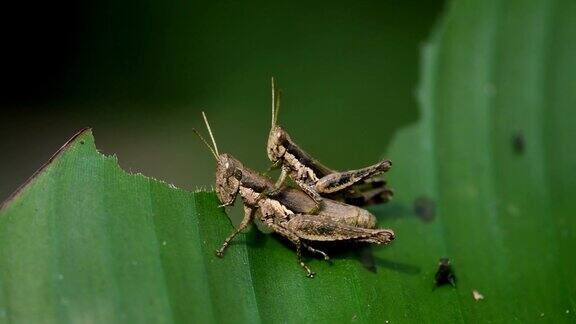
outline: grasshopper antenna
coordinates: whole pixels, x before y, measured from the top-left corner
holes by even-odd
[[[217,160],[218,160],[218,156],[217,156],[215,151],[214,150],[211,146],[199,132],[195,129],[193,129],[193,131],[202,141],[209,149],[213,155],[216,159]]]
[[[204,120],[205,124],[207,128],[212,141],[215,152],[218,157],[219,155],[219,153],[216,142],[213,135],[210,125],[207,119],[206,115],[204,111],[202,111],[202,113]]]
[[[217,161],[218,159],[219,153],[211,129],[206,116],[204,112],[202,112],[203,117],[210,136],[212,140],[214,147],[212,147],[206,139],[195,129],[193,129],[193,131],[202,141],[208,148],[215,158]]]
[[[277,124],[278,115],[280,107],[280,102],[281,92],[276,90],[274,77],[271,78],[272,90],[272,120],[271,124],[272,128],[276,126]]]
[[[275,80],[273,76],[271,79],[272,98],[272,113],[271,128],[274,128],[276,122],[275,113]]]

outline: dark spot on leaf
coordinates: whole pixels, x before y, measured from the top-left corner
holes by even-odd
[[[512,137],[512,147],[514,152],[519,155],[524,153],[525,149],[525,139],[522,133],[523,132],[517,131]]]
[[[372,251],[369,246],[365,246],[361,248],[360,248],[358,252],[360,261],[364,267],[365,268],[369,271],[373,273],[377,273],[376,261],[372,252]]]
[[[414,212],[422,221],[427,222],[432,221],[435,217],[435,202],[429,198],[424,196],[417,198],[414,202],[413,209],[414,207]]]
[[[80,144],[84,145],[82,144],[85,144],[85,142],[86,141],[82,140],[81,139]]]

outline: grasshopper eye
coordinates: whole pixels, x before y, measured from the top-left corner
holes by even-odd
[[[234,178],[235,178],[240,181],[242,178],[242,171],[238,169],[236,169],[233,174]]]

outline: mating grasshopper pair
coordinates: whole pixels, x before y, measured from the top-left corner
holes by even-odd
[[[376,218],[370,212],[358,207],[325,197],[331,195],[339,195],[343,200],[363,193],[362,188],[369,184],[372,177],[388,170],[392,164],[387,160],[370,167],[354,171],[336,172],[322,166],[294,144],[286,132],[276,125],[277,114],[279,106],[279,98],[273,84],[273,119],[268,146],[268,154],[274,165],[282,168],[282,175],[276,183],[255,171],[248,168],[229,154],[220,154],[208,121],[203,112],[203,118],[212,141],[212,147],[196,130],[195,132],[210,150],[217,162],[216,181],[216,193],[223,207],[232,205],[239,194],[242,199],[245,215],[239,226],[226,239],[216,254],[221,257],[233,238],[250,224],[258,214],[259,220],[274,232],[286,238],[296,245],[298,263],[302,266],[310,278],[315,275],[302,260],[301,248],[304,248],[313,253],[321,255],[326,260],[330,259],[326,253],[310,246],[308,242],[321,241],[349,241],[379,244],[386,244],[394,240],[394,231],[387,229],[376,229]],[[377,193],[371,197],[380,196],[389,199],[391,191],[385,188],[385,182],[378,180],[371,190],[376,189]],[[289,175],[300,188],[285,188],[283,184]],[[370,204],[371,200],[365,200],[363,204]]]

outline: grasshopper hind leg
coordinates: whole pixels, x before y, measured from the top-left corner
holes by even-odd
[[[379,245],[382,244],[387,244],[394,240],[395,236],[394,231],[387,229],[371,229],[351,226],[335,222],[329,218],[316,215],[310,215],[300,214],[291,218],[286,225],[287,229],[293,233],[298,237],[305,240],[314,241],[350,241],[370,243]]]
[[[322,194],[328,194],[347,189],[360,182],[369,180],[379,174],[386,172],[391,166],[391,161],[387,160],[383,160],[377,164],[360,169],[340,172],[336,172],[326,175],[318,180],[315,184],[313,190]]]
[[[304,262],[303,263],[301,250],[302,246],[301,242],[298,238],[298,243],[295,243],[297,248],[297,255],[298,261],[300,265],[307,273],[307,277],[312,278],[314,278],[315,274],[315,272],[311,271],[311,270]]]
[[[312,253],[315,253],[323,256],[324,260],[329,261],[330,259],[328,255],[324,252],[320,250],[314,248],[307,244],[303,242],[302,243],[303,247],[305,248]]]

